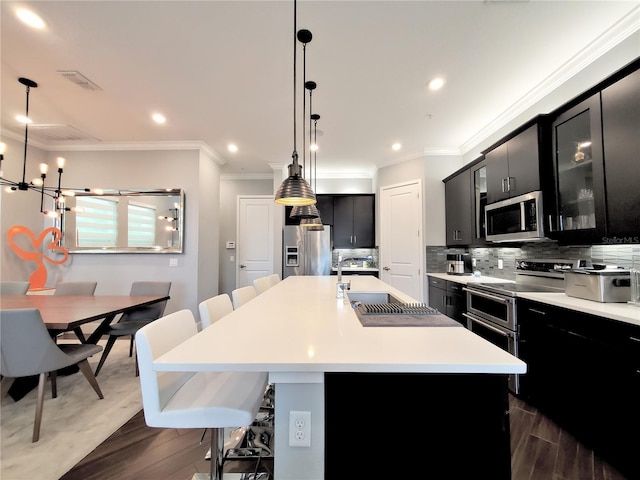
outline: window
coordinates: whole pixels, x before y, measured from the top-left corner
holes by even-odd
[[[156,215],[155,207],[136,202],[129,202],[128,207],[128,247],[153,247],[155,243]]]
[[[80,196],[76,198],[76,207],[80,207],[76,214],[76,245],[79,247],[108,247],[117,245],[117,200],[105,197]]]

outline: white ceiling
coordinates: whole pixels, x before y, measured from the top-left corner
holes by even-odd
[[[30,116],[37,125],[29,130],[35,145],[51,149],[82,149],[92,145],[110,148],[150,146],[204,142],[222,165],[222,173],[271,174],[271,164],[289,164],[293,147],[293,1],[57,1],[17,2],[1,1],[1,115],[3,134],[22,140],[24,129],[13,118],[25,110],[25,89],[16,79],[26,76],[40,84],[30,95]],[[298,1],[297,27],[310,29],[314,38],[306,47],[306,79],[318,82],[313,95],[313,111],[319,114],[317,174],[369,174],[378,167],[430,153],[464,154],[480,140],[507,123],[565,74],[576,58],[603,53],[620,25],[638,24],[639,1]],[[297,41],[297,148],[303,164],[302,105],[302,45]],[[46,21],[46,29],[37,32],[20,23],[13,14],[16,6],[30,6]],[[100,87],[98,91],[86,91],[57,73],[62,70],[76,70]],[[430,92],[425,84],[439,74],[448,82],[440,92]],[[164,126],[154,125],[149,116],[159,110],[168,120]],[[239,151],[233,155],[226,149],[229,142],[237,143]],[[403,143],[400,152],[390,150],[393,142]]]

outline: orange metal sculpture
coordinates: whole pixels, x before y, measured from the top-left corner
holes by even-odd
[[[30,290],[44,289],[47,279],[47,269],[44,261],[58,265],[63,264],[68,260],[69,254],[68,250],[59,245],[62,237],[62,233],[59,228],[50,227],[43,230],[37,238],[33,232],[28,228],[20,225],[10,227],[7,235],[9,244],[14,252],[24,261],[34,262],[38,265],[36,269],[30,277]],[[13,240],[18,235],[24,235],[30,240],[32,249],[25,250]],[[62,257],[59,259],[52,258],[46,253],[49,249],[53,253],[61,253]],[[52,237],[41,252],[41,246],[47,239],[50,233]]]

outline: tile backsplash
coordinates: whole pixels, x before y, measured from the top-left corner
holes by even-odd
[[[640,268],[640,245],[600,245],[575,247],[561,246],[554,242],[535,242],[537,243],[524,244],[518,248],[509,247],[463,248],[450,248],[443,246],[426,246],[426,262],[427,272],[445,272],[446,253],[469,253],[477,261],[474,270],[479,270],[483,275],[511,280],[515,280],[515,259],[584,259],[589,260],[593,263],[601,263],[629,268]],[[503,269],[498,269],[498,259],[503,260]]]
[[[338,260],[338,256],[340,256],[344,259],[355,259],[370,260],[372,263],[372,267],[377,268],[379,259],[379,252],[378,248],[364,248],[342,249],[337,248],[332,250],[332,265],[337,265]]]

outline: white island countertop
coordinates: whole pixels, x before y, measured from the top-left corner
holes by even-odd
[[[336,298],[337,276],[290,276],[275,285],[154,361],[155,371],[267,371],[275,390],[275,437],[274,476],[280,480],[325,480],[325,423],[336,417],[325,418],[325,376],[347,374],[430,373],[460,375],[461,386],[473,374],[498,374],[525,373],[527,364],[461,326],[431,327],[363,327],[349,301]],[[290,417],[292,411],[309,412],[311,420],[310,447],[302,448],[289,445]],[[387,292],[407,303],[412,299],[373,276],[349,276],[352,291]],[[506,377],[503,390],[506,397]]]
[[[336,297],[336,276],[293,276],[285,279],[155,361],[154,369],[158,371],[269,371],[272,375],[277,373],[370,372],[473,373],[525,373],[525,363],[463,327],[363,327],[351,305]],[[373,276],[351,276],[351,291],[388,292],[407,303],[414,300]]]

